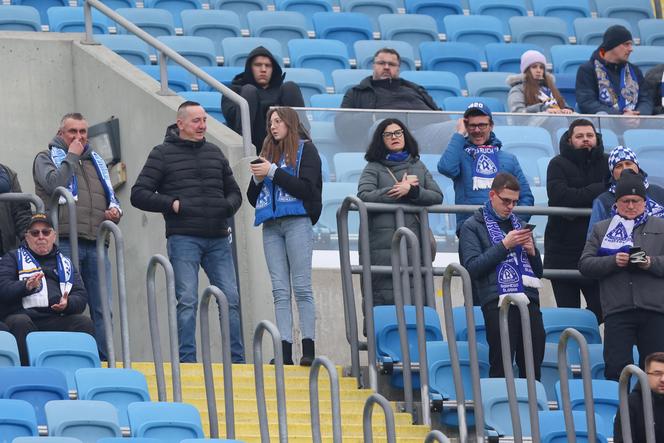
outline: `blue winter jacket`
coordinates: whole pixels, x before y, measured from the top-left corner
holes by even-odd
[[[439,160],[437,168],[440,173],[452,179],[454,184],[455,198],[455,205],[483,205],[488,199],[489,189],[472,190],[472,176],[473,158],[463,149],[473,144],[459,133],[454,133],[446,149]],[[515,176],[519,182],[521,188],[520,192],[519,205],[524,206],[533,206],[534,198],[527,180],[516,157],[512,153],[505,152],[501,149],[498,153],[499,171],[509,173]],[[469,213],[456,214],[458,234],[464,221],[469,217]],[[492,131],[488,145],[499,146],[503,145]],[[519,217],[527,221],[530,217],[520,213]]]

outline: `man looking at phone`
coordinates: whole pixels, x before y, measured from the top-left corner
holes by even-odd
[[[625,171],[618,182],[615,191],[615,204],[612,218],[596,223],[587,241],[579,263],[579,269],[584,276],[599,280],[602,309],[605,317],[604,353],[606,379],[617,380],[624,366],[632,363],[632,348],[636,344],[640,358],[639,366],[643,369],[645,356],[664,349],[664,266],[664,219],[650,216],[646,210],[647,201],[646,190],[641,177],[629,171]]]
[[[499,303],[505,295],[527,298],[531,330],[535,376],[539,380],[545,345],[545,335],[539,303],[539,289],[543,268],[540,254],[535,245],[531,229],[512,212],[520,198],[520,186],[515,176],[499,171],[493,179],[488,198],[483,207],[469,217],[462,226],[459,242],[459,254],[461,263],[468,271],[472,280],[473,296],[481,305],[486,327],[486,334],[489,347],[490,377],[504,377],[499,324]],[[525,363],[520,318],[517,306],[509,306],[509,332],[512,358],[516,357],[520,377],[525,377]]]
[[[8,252],[0,260],[0,316],[16,338],[22,366],[30,365],[25,340],[30,331],[73,331],[94,334],[94,326],[89,316],[83,314],[87,304],[87,294],[80,276],[69,257],[65,256],[55,245],[56,233],[51,222],[46,214],[35,214],[31,219],[23,242],[19,248]]]

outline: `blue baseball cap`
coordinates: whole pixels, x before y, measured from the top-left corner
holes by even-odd
[[[464,113],[464,118],[467,118],[471,113],[478,112],[491,118],[492,118],[492,114],[490,109],[487,105],[482,102],[471,102]]]

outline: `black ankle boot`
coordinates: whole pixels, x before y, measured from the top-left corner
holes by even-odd
[[[303,355],[300,361],[300,366],[311,366],[315,358],[315,345],[313,339],[302,339],[302,351]]]
[[[282,342],[282,348],[283,364],[286,365],[294,365],[294,363],[292,357],[292,343],[284,340]],[[275,364],[275,360],[274,358],[270,360],[270,364],[273,365]]]

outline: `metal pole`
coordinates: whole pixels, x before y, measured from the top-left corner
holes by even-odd
[[[377,404],[383,409],[385,416],[385,421],[387,441],[389,443],[396,443],[396,437],[394,419],[394,413],[388,401],[381,395],[377,393],[373,393],[366,400],[363,411],[363,429],[364,443],[373,443],[372,414],[374,405]]]
[[[93,36],[93,31],[92,12],[90,4],[86,1],[83,5],[84,16],[85,22],[84,24],[85,28],[85,35],[84,40],[80,43],[90,45],[94,45],[99,44],[94,41]]]
[[[410,290],[409,276],[408,269],[409,265],[408,260],[407,242],[405,240],[400,242],[399,253],[399,261],[396,261],[397,269],[400,269],[401,275],[400,283],[401,285],[401,292],[404,305],[413,305]],[[397,210],[395,214],[395,232],[400,228],[405,226],[405,214],[401,208],[397,207]],[[396,263],[392,260],[391,265],[394,269]],[[418,262],[420,260],[418,256]]]
[[[156,93],[159,95],[165,96],[178,95],[170,91],[168,85],[168,73],[167,68],[168,58],[163,52],[159,51],[158,54],[158,60],[160,76],[160,90]]]
[[[262,348],[262,339],[263,335],[266,331],[271,335],[274,352],[274,358],[278,421],[279,427],[279,443],[288,443],[287,415],[285,397],[283,354],[281,346],[281,336],[276,326],[272,323],[266,320],[262,320],[257,326],[254,333],[253,341],[254,370],[257,405],[261,437],[263,443],[270,443],[269,429],[265,396],[264,375]]]
[[[644,426],[646,437],[646,443],[656,443],[654,424],[652,397],[651,391],[646,374],[636,365],[631,364],[622,369],[619,380],[619,410],[623,441],[626,443],[632,443],[632,437],[628,398],[629,394],[628,390],[631,375],[635,375],[641,388],[642,402],[642,406],[644,414]]]
[[[71,193],[64,187],[60,186],[55,189],[50,201],[51,220],[56,231],[58,231],[59,213],[59,205],[60,197],[65,199],[67,207],[69,219],[69,238],[71,249],[71,260],[80,268],[78,245],[77,216],[76,209],[76,203]]]
[[[6,193],[0,194],[0,202],[6,202],[10,203],[17,202],[25,202],[32,203],[35,207],[35,213],[45,213],[45,207],[43,202],[40,197],[34,194],[24,193],[16,193],[10,192]]]
[[[164,371],[163,365],[164,361],[161,351],[156,298],[155,293],[155,274],[157,265],[162,265],[165,274],[169,330],[173,396],[173,401],[178,402],[182,401],[181,381],[179,355],[179,342],[177,332],[177,322],[175,310],[177,302],[175,294],[175,285],[174,272],[170,261],[162,255],[156,254],[149,259],[146,277],[148,311],[149,323],[157,383],[159,401],[167,401],[166,395]]]
[[[315,443],[321,443],[319,400],[318,378],[321,367],[325,367],[329,375],[333,437],[333,443],[342,443],[341,416],[338,375],[334,365],[326,356],[319,356],[313,361],[309,376],[310,408],[311,415],[312,441]]]
[[[433,284],[433,260],[432,253],[429,242],[430,242],[429,234],[430,232],[428,212],[425,206],[419,213],[420,223],[420,230],[419,235],[423,262],[422,267],[424,271],[425,293],[425,305],[430,307],[435,308],[435,300]]]
[[[212,295],[216,299],[218,308],[222,343],[222,353],[226,430],[226,439],[235,439],[234,400],[232,373],[232,366],[230,346],[230,334],[228,301],[225,295],[218,287],[210,285],[204,290],[199,307],[201,345],[208,411],[211,438],[218,438],[219,434],[215,390],[211,354],[209,319],[209,301]]]
[[[433,430],[429,432],[425,438],[425,442],[423,443],[431,443],[435,442],[444,443],[450,443],[450,440],[441,432],[437,430]]]

